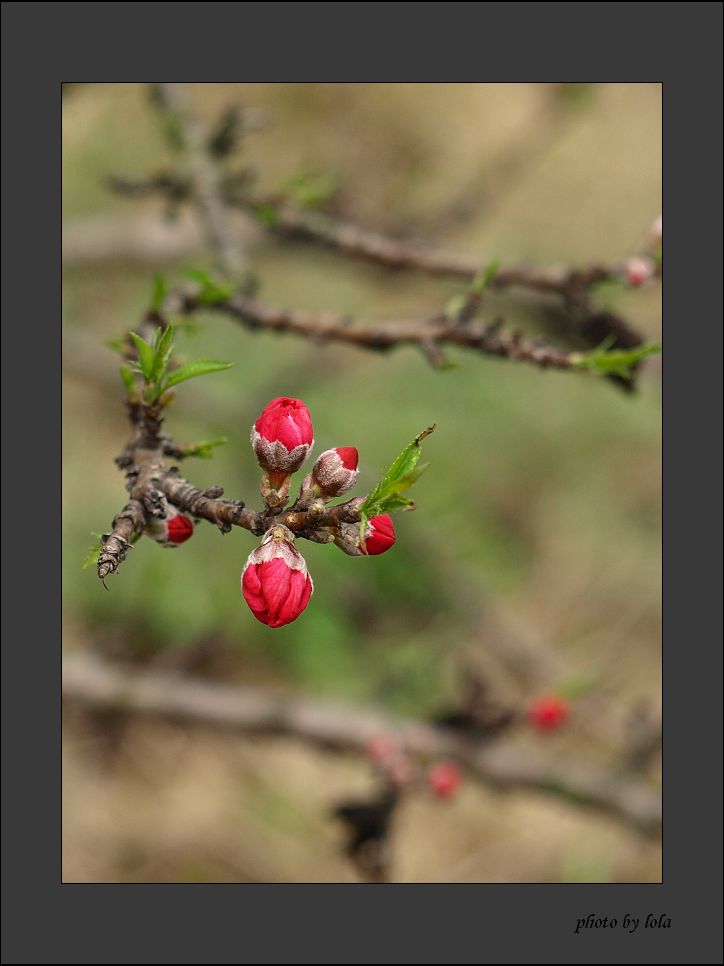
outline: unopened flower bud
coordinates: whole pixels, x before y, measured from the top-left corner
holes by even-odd
[[[382,733],[370,739],[366,746],[366,753],[369,759],[376,763],[380,763],[390,758],[396,753],[397,747],[395,740],[389,733]]]
[[[345,494],[355,485],[358,475],[358,453],[355,447],[341,447],[325,451],[317,459],[312,470],[312,481],[322,495],[329,497],[336,497]]]
[[[533,726],[539,730],[553,730],[563,725],[569,718],[570,710],[568,702],[564,697],[557,695],[548,695],[537,698],[529,709],[528,716]]]
[[[441,762],[433,767],[428,774],[428,784],[431,790],[438,798],[445,799],[451,798],[455,793],[461,781],[461,774],[456,765],[448,762]]]
[[[385,513],[374,517],[369,520],[365,533],[365,548],[368,555],[376,555],[384,553],[394,545],[396,539],[394,527],[391,517]]]
[[[654,262],[651,258],[642,256],[636,256],[631,258],[626,262],[625,269],[625,276],[627,281],[631,286],[638,287],[642,285],[653,277],[656,271],[656,266]]]
[[[313,583],[302,555],[294,546],[294,534],[284,525],[275,525],[264,535],[261,545],[249,555],[242,574],[241,587],[245,599],[255,617],[261,622],[273,628],[291,623],[305,610],[313,590]]]
[[[269,403],[254,424],[251,433],[251,441],[258,463],[266,472],[273,487],[277,489],[285,482],[286,478],[298,470],[306,459],[313,445],[313,430],[310,412],[301,400],[280,396]]]
[[[660,214],[652,224],[649,230],[649,243],[652,247],[656,247],[662,243],[662,217]]]
[[[172,547],[183,543],[193,535],[194,527],[191,519],[169,506],[166,515],[163,519],[155,517],[150,519],[145,529],[145,533],[163,546]]]

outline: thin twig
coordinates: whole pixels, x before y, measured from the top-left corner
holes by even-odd
[[[228,315],[252,330],[263,330],[294,334],[319,342],[337,342],[371,350],[386,351],[401,345],[418,346],[432,363],[439,366],[447,364],[440,347],[446,344],[476,350],[484,354],[528,363],[543,368],[584,371],[576,366],[576,355],[523,339],[518,332],[499,333],[500,324],[497,320],[491,323],[473,320],[461,325],[442,316],[416,321],[385,321],[372,324],[353,323],[347,315],[329,313],[306,313],[278,308],[241,294],[205,307],[210,310]],[[199,307],[191,296],[185,303],[185,311],[194,311]]]
[[[319,211],[300,207],[287,199],[276,195],[257,196],[228,191],[220,180],[216,182],[228,206],[238,208],[255,217],[259,211],[274,212],[261,223],[271,232],[282,236],[316,242],[347,256],[369,261],[391,269],[408,269],[431,275],[471,281],[485,265],[484,260],[408,243],[333,217]],[[544,294],[555,294],[570,298],[581,297],[593,284],[621,277],[626,259],[578,267],[554,266],[539,269],[525,266],[500,266],[488,285],[497,291],[517,286]],[[108,180],[109,187],[117,193],[133,197],[160,194],[176,201],[190,194],[189,185],[171,171],[164,171],[147,178],[113,175]]]
[[[167,126],[170,140],[184,153],[187,167],[187,187],[198,209],[203,225],[218,259],[220,269],[231,279],[241,280],[246,270],[246,261],[239,238],[230,220],[228,210],[221,193],[219,167],[213,161],[208,145],[208,136],[200,122],[189,109],[183,88],[179,84],[164,83],[156,85],[154,101],[161,111]],[[179,192],[179,183],[184,186],[184,179],[172,178],[168,184],[173,192]]]

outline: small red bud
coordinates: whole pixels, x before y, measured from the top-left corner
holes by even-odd
[[[385,513],[374,517],[369,520],[365,534],[365,547],[368,555],[378,555],[383,553],[390,549],[394,544],[396,539],[394,527],[391,517]]]
[[[569,719],[570,709],[567,699],[558,695],[546,695],[536,699],[531,706],[528,713],[529,720],[536,729],[544,731],[557,729]]]
[[[654,275],[657,267],[651,258],[639,256],[631,257],[626,263],[625,270],[627,282],[632,286],[639,287],[651,279]]]
[[[294,621],[305,609],[313,591],[313,584],[302,555],[293,545],[294,535],[284,525],[276,525],[265,534],[261,545],[250,553],[242,573],[241,586],[244,597],[256,619],[272,628],[281,627]]]
[[[358,451],[352,447],[341,447],[323,452],[318,458],[312,470],[313,482],[325,496],[336,497],[348,492],[355,485],[358,475]]]
[[[428,783],[431,790],[436,796],[442,799],[449,799],[454,795],[461,781],[461,774],[456,765],[448,762],[441,762],[433,767],[428,774]]]
[[[250,440],[259,464],[266,472],[275,488],[279,488],[287,477],[299,469],[307,457],[314,443],[311,416],[306,406],[301,400],[285,397],[280,397],[270,401],[252,427]]]
[[[170,506],[164,519],[152,518],[146,526],[145,532],[163,546],[173,546],[183,543],[193,535],[194,527],[190,519]]]
[[[396,752],[396,744],[392,736],[383,733],[372,738],[366,745],[366,754],[369,759],[376,763],[380,763],[387,759],[391,758]]]

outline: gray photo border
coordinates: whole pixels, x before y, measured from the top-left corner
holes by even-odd
[[[482,963],[721,963],[721,431],[722,246],[721,3],[4,3],[3,8],[3,372],[5,480],[3,614],[4,921],[3,963],[43,963]],[[663,83],[668,275],[665,292],[665,367],[664,882],[651,885],[178,885],[63,885],[60,880],[60,458],[60,84],[64,81],[125,81],[141,79],[236,81],[635,81]],[[673,927],[663,930],[573,932],[576,919],[591,912],[609,916],[667,914]]]

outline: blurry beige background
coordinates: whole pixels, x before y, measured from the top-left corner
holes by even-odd
[[[254,621],[239,592],[239,573],[255,540],[240,529],[225,537],[201,524],[192,541],[171,554],[144,540],[105,590],[81,560],[124,502],[123,478],[112,463],[127,435],[117,361],[103,343],[138,324],[158,270],[171,279],[187,266],[208,268],[212,260],[188,210],[169,223],[162,201],[116,198],[102,183],[110,173],[143,174],[167,165],[170,156],[144,85],[71,85],[63,98],[64,305],[63,500],[64,648],[94,648],[113,657],[424,717],[451,703],[459,658],[473,655],[505,696],[524,703],[533,696],[506,667],[508,648],[521,645],[549,667],[596,680],[564,732],[541,737],[522,726],[501,740],[536,744],[600,764],[612,764],[637,708],[658,712],[660,696],[660,393],[657,359],[645,368],[637,395],[628,396],[601,380],[452,352],[457,369],[434,372],[412,348],[384,355],[248,332],[218,317],[200,315],[198,330],[180,336],[184,354],[233,360],[235,368],[182,387],[168,423],[177,439],[231,438],[213,461],[195,461],[184,470],[198,484],[224,483],[227,495],[253,500],[258,474],[248,442],[249,426],[269,399],[281,394],[303,397],[314,417],[318,452],[335,445],[357,445],[361,455],[361,494],[412,436],[434,421],[439,430],[425,445],[431,467],[416,488],[417,512],[397,517],[398,544],[376,560],[351,560],[329,547],[304,545],[316,592],[306,613],[294,624],[273,632]],[[548,85],[242,85],[190,85],[194,108],[210,123],[231,100],[263,111],[269,123],[243,140],[242,159],[257,170],[260,190],[274,191],[300,167],[338,173],[341,188],[326,208],[368,227],[489,260],[581,264],[637,251],[661,204],[661,88],[657,85],[603,85],[557,92]],[[342,830],[327,814],[337,801],[372,788],[372,769],[358,758],[323,753],[291,740],[226,736],[201,729],[91,715],[69,705],[64,723],[64,881],[359,881],[341,850]],[[469,780],[449,805],[416,796],[401,811],[393,843],[395,881],[658,881],[660,848],[615,820],[541,793],[497,793]],[[461,288],[459,284],[379,269],[307,245],[276,242],[238,213],[235,217],[268,302],[303,309],[333,309],[366,319],[417,317],[436,310]],[[599,297],[650,338],[660,338],[660,291],[657,285],[640,291],[608,288]],[[530,327],[535,318],[524,298],[492,299],[508,323]]]

